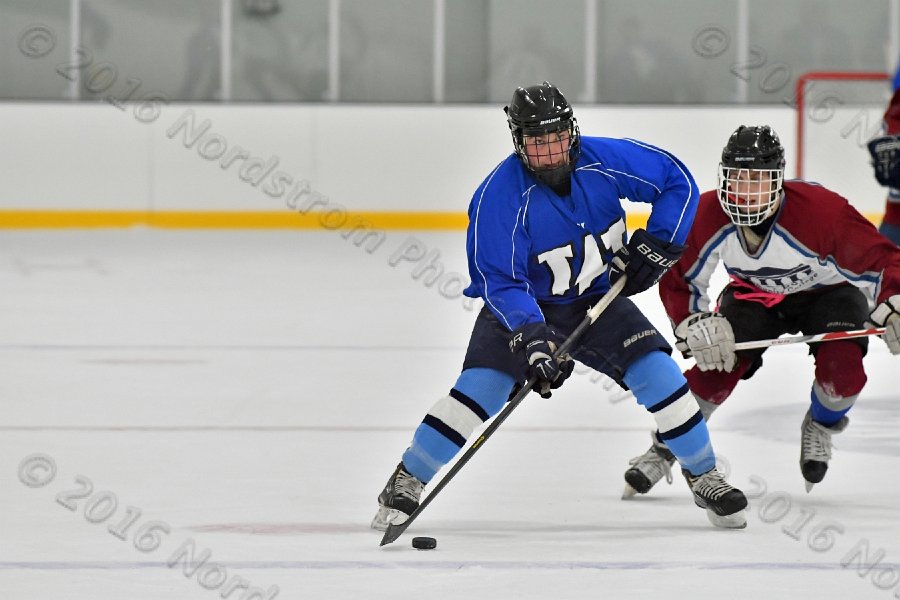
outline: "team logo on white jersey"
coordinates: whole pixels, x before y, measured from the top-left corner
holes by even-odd
[[[795,267],[787,269],[775,267],[764,267],[757,270],[732,269],[733,273],[739,278],[749,282],[764,291],[782,294],[787,294],[810,287],[811,282],[818,277],[809,265],[800,265]]]

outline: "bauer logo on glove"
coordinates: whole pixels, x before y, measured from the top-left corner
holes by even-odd
[[[668,269],[677,262],[683,251],[683,246],[658,239],[644,230],[640,229],[634,232],[627,244],[618,250],[613,257],[608,268],[608,275],[610,284],[614,284],[622,275],[626,275],[627,279],[623,294],[629,296],[642,292],[655,285]]]
[[[677,258],[668,258],[655,251],[644,243],[640,243],[637,247],[641,254],[649,261],[657,264],[665,269],[669,268],[677,262]],[[661,278],[663,273],[659,273]]]

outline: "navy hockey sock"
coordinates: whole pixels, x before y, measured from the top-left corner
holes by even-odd
[[[879,228],[879,232],[894,243],[900,246],[900,201],[895,190],[891,190],[889,199],[886,204],[883,220]]]

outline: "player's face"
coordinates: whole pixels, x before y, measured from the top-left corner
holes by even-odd
[[[726,190],[729,201],[735,205],[740,211],[748,213],[755,213],[765,208],[772,201],[773,187],[772,172],[768,170],[728,169],[726,184]]]
[[[531,168],[535,170],[539,170],[556,168],[567,164],[569,159],[569,151],[571,143],[569,130],[563,130],[556,132],[534,136],[523,136],[525,153]]]
[[[718,180],[719,184],[717,193],[720,204],[733,223],[738,225],[751,226],[761,223],[777,211],[781,201],[784,171],[780,168],[756,170],[727,167],[720,162],[718,172]]]

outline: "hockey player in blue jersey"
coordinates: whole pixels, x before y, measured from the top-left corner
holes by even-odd
[[[491,172],[475,192],[470,205],[467,247],[471,285],[464,291],[467,296],[484,298],[485,305],[476,320],[460,375],[450,391],[429,410],[378,499],[379,508],[371,527],[384,530],[391,524],[401,524],[415,511],[424,488],[440,468],[450,462],[477,428],[500,411],[518,384],[530,377],[537,377],[536,391],[546,398],[572,374],[573,359],[605,374],[634,393],[638,402],[652,413],[664,439],[680,463],[696,504],[705,509],[713,525],[734,528],[746,527],[745,494],[729,485],[718,471],[705,422],[665,339],[627,296],[651,288],[680,255],[696,209],[698,195],[695,182],[685,166],[668,152],[635,140],[581,136],[571,107],[556,87],[547,83],[517,89],[506,111],[515,150]],[[583,319],[587,311],[623,275],[627,276],[623,291],[588,329],[569,356],[554,361],[553,351]],[[624,198],[653,205],[646,230],[637,230],[626,243]]]

